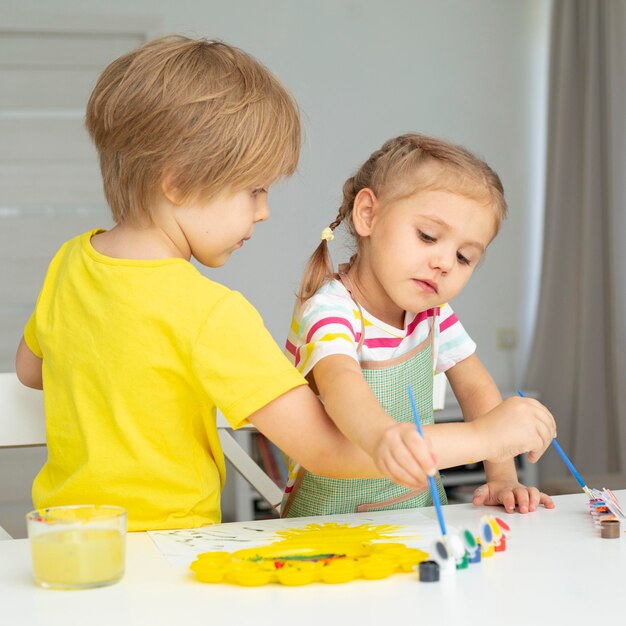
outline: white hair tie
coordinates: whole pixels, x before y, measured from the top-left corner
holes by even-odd
[[[333,230],[329,227],[325,227],[327,228],[324,228],[321,234],[320,239],[323,241],[330,241],[334,239],[334,235]]]

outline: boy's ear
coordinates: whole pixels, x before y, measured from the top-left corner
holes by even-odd
[[[173,177],[171,175],[165,174],[161,182],[161,189],[163,194],[168,201],[173,205],[178,206],[183,203],[184,199],[181,194],[179,189],[173,185],[172,179]]]
[[[373,221],[378,209],[378,200],[374,191],[368,188],[363,188],[357,194],[353,203],[352,220],[355,230],[360,236],[365,237],[371,233]]]

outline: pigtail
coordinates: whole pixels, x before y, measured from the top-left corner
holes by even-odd
[[[333,275],[333,266],[328,247],[328,240],[322,240],[310,258],[305,268],[303,276],[297,296],[300,302],[303,302],[310,298],[319,288],[325,282],[331,279]]]
[[[322,231],[320,243],[309,259],[304,271],[303,276],[297,296],[300,302],[304,302],[316,293],[319,288],[326,282],[332,279],[334,275],[334,270],[328,244],[334,237],[334,231],[343,221],[349,233],[353,235],[353,230],[350,216],[357,191],[355,177],[350,177],[343,186],[343,202],[334,221]]]

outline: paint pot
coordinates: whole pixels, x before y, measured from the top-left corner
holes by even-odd
[[[431,558],[438,564],[441,577],[442,576],[446,576],[454,573],[456,568],[454,558],[447,546],[447,544],[440,540],[436,540],[433,545],[433,549],[431,551]]]
[[[477,549],[469,556],[468,561],[471,564],[480,563],[482,558],[480,543],[478,541],[477,545]]]
[[[506,538],[503,534],[496,544],[495,544],[494,548],[495,552],[502,552],[506,551]]]
[[[419,580],[422,582],[435,582],[439,581],[440,577],[440,571],[439,564],[435,561],[427,560],[429,561],[423,561],[419,563]]]
[[[483,547],[483,551],[488,549],[494,542],[494,533],[488,516],[483,516],[480,521],[479,535],[481,543]]]
[[[606,520],[601,523],[601,538],[619,538],[621,530],[620,529],[620,522],[617,520]]]
[[[476,563],[481,561],[480,547],[472,533],[468,530],[464,530],[461,536],[464,543],[468,558],[468,563]]]
[[[454,559],[456,569],[464,569],[468,567],[468,560],[464,544],[460,536],[454,533],[448,534],[448,547]]]
[[[495,553],[495,548],[493,544],[489,544],[486,548],[482,550],[481,554],[481,558],[483,559],[493,557]]]
[[[488,515],[487,516],[483,516],[480,521],[479,534],[479,541],[481,545],[481,555],[483,559],[491,557],[495,554],[494,543],[495,539]]]
[[[506,543],[505,536],[500,525],[496,521],[492,516],[488,516],[488,520],[492,530],[493,534],[493,543],[495,552],[501,552],[506,550]]]

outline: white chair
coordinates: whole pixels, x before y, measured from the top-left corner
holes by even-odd
[[[41,391],[28,388],[21,384],[14,372],[0,373],[0,448],[46,446],[46,438],[44,414],[43,395]]]
[[[0,373],[0,449],[22,447],[45,446],[46,442],[43,395],[41,391],[28,388],[21,384],[14,372]],[[225,457],[242,476],[274,510],[278,511],[282,498],[282,491],[260,468],[229,432],[230,426],[218,412],[218,433]],[[12,537],[0,526],[0,540]]]
[[[230,462],[235,469],[264,500],[269,504],[273,511],[279,513],[283,492],[277,485],[257,464],[231,433],[232,429],[224,417],[218,412],[217,420],[218,434],[225,458]],[[254,429],[250,425],[239,430]]]
[[[447,382],[447,376],[443,373],[435,375],[433,379],[433,411],[440,411],[444,409],[446,396]]]
[[[43,399],[42,391],[27,388],[19,382],[15,373],[0,373],[0,449],[7,448],[45,446],[46,440]],[[0,540],[12,538],[0,525]]]

